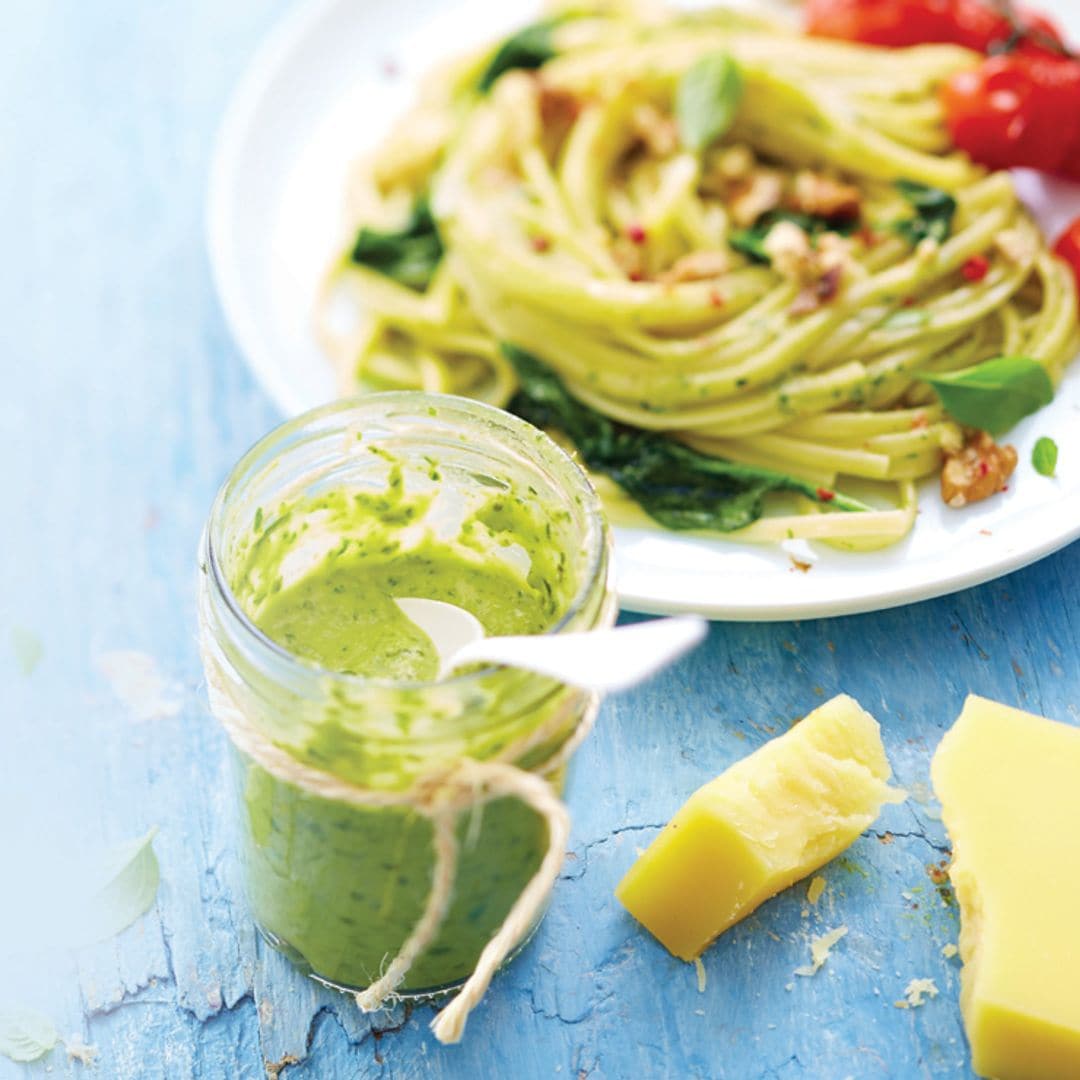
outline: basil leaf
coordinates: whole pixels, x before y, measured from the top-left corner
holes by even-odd
[[[515,69],[535,70],[557,55],[553,39],[553,32],[560,19],[548,19],[526,26],[503,41],[495,52],[478,81],[477,88],[481,93],[486,93],[504,72]]]
[[[915,246],[924,239],[931,238],[942,244],[951,234],[953,221],[957,208],[956,199],[945,191],[913,181],[901,179],[895,182],[896,187],[915,210],[915,217],[895,222],[893,228]]]
[[[728,235],[728,244],[734,250],[761,264],[770,265],[771,259],[764,245],[769,232],[779,222],[785,221],[794,223],[811,237],[812,241],[818,236],[826,232],[834,232],[840,235],[851,235],[859,226],[858,220],[834,221],[822,216],[783,210],[765,212],[751,227],[733,230]]]
[[[51,1051],[58,1041],[58,1034],[52,1021],[41,1013],[25,1008],[16,1010],[0,1010],[0,1053],[15,1062],[26,1063],[36,1061]]]
[[[1032,451],[1032,465],[1040,475],[1050,477],[1054,476],[1058,459],[1058,447],[1055,441],[1049,437],[1043,436],[1038,439]]]
[[[153,828],[142,838],[122,844],[109,853],[90,883],[89,895],[79,903],[72,929],[78,944],[89,944],[110,938],[129,927],[154,905],[160,880],[159,866],[152,845],[157,829]]]
[[[962,370],[939,374],[919,373],[917,377],[934,387],[947,413],[962,424],[997,434],[1007,431],[1022,419],[1050,402],[1054,397],[1053,385],[1044,368],[1031,358],[1004,357],[990,360]]]
[[[763,496],[772,491],[785,490],[797,492],[840,511],[861,511],[869,508],[838,493],[825,491],[796,478],[772,470],[735,463],[701,454],[664,436],[619,424],[586,406],[572,396],[555,373],[530,353],[504,343],[501,348],[516,370],[520,387],[508,410],[542,428],[557,428],[568,436],[590,470],[608,475],[647,513],[666,528],[729,531],[751,524],[763,514]]]
[[[695,152],[703,151],[728,131],[733,122],[743,91],[743,80],[737,65],[727,53],[714,53],[702,57],[684,73],[678,83],[675,102],[675,116],[681,142],[685,148]]]
[[[400,231],[383,231],[365,226],[360,229],[349,257],[354,264],[365,266],[389,277],[410,288],[421,291],[427,288],[442,258],[443,248],[439,233],[426,198],[419,198],[415,204],[408,220]]]

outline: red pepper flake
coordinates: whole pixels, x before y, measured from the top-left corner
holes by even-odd
[[[921,412],[914,417],[911,423],[911,428],[914,430],[926,429],[930,423],[926,414]]]
[[[711,289],[709,295],[709,302],[712,307],[717,308],[722,308],[726,302],[717,289]]]
[[[979,531],[980,535],[991,536],[993,535],[991,530],[985,529],[980,529]]]
[[[803,573],[808,573],[812,567],[811,563],[797,559],[793,556],[788,556],[792,564],[792,570],[796,570]]]
[[[628,279],[633,282],[639,282],[644,279],[644,275],[642,271],[638,270],[632,270],[628,272]]]
[[[820,487],[816,489],[816,494],[819,500],[826,502],[832,501],[835,497],[835,492]]]
[[[913,296],[909,296],[902,299],[902,307],[909,308],[914,306],[917,302],[917,298]]]
[[[626,236],[633,244],[641,245],[645,243],[647,239],[647,234],[644,228],[639,224],[632,224],[626,228]]]
[[[531,244],[532,248],[535,252],[542,253],[548,251],[551,245],[550,239],[546,236],[537,234],[531,237]]]
[[[980,476],[984,476],[988,474],[989,470],[989,464],[985,461],[980,461],[978,468]]]
[[[975,255],[968,259],[962,266],[961,273],[964,279],[971,283],[978,283],[985,279],[990,269],[990,262],[985,256]]]

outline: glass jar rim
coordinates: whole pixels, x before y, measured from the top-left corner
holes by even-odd
[[[295,678],[332,681],[343,687],[403,691],[422,691],[437,687],[462,687],[491,675],[498,667],[489,666],[440,680],[401,681],[340,672],[295,654],[267,635],[244,610],[226,578],[214,539],[230,495],[251,469],[278,442],[326,419],[355,412],[384,411],[395,406],[445,410],[450,409],[529,439],[540,448],[542,463],[561,474],[558,478],[577,488],[586,525],[582,542],[587,561],[575,593],[562,616],[539,636],[555,635],[567,629],[587,605],[599,575],[607,573],[608,529],[599,498],[585,470],[544,431],[504,410],[464,396],[413,391],[388,391],[342,398],[314,408],[278,424],[252,444],[231,469],[215,495],[204,533],[204,571],[245,643],[280,665]]]

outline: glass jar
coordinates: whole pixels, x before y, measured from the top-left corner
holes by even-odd
[[[423,813],[392,801],[463,760],[500,761],[540,773],[560,792],[563,780],[562,754],[599,705],[595,695],[517,669],[487,668],[432,682],[406,682],[341,673],[301,657],[270,638],[258,626],[259,604],[283,582],[252,571],[252,552],[284,538],[293,546],[281,565],[300,575],[339,541],[346,547],[360,526],[331,520],[315,509],[319,493],[346,491],[370,515],[400,530],[403,546],[420,534],[439,535],[452,546],[468,533],[467,522],[484,515],[487,557],[522,561],[514,521],[543,529],[543,542],[533,547],[532,570],[556,568],[565,593],[547,633],[587,630],[612,624],[617,608],[609,580],[610,542],[597,498],[584,472],[544,434],[507,413],[472,401],[417,393],[389,393],[333,404],[286,423],[264,438],[241,460],[216,497],[202,542],[200,592],[202,646],[216,712],[233,737],[241,857],[250,905],[263,935],[307,973],[335,987],[357,991],[371,985],[403,946],[423,915],[434,877],[433,825]],[[397,993],[426,995],[454,988],[469,976],[481,952],[537,869],[547,848],[546,822],[520,800],[500,797],[456,818],[457,855],[451,899],[434,939],[412,963]],[[314,792],[303,780],[304,770],[388,798],[389,806],[360,806]],[[300,780],[287,779],[236,736],[228,717],[241,717],[246,731],[299,771]],[[400,504],[384,494],[394,489],[414,492],[416,513],[402,514]],[[504,500],[516,500],[519,519],[499,514]]]

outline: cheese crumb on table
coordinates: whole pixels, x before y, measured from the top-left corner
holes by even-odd
[[[917,978],[910,981],[904,991],[904,998],[893,1003],[898,1008],[914,1008],[924,1005],[927,999],[938,996],[939,991],[934,981],[929,978]]]
[[[848,930],[847,926],[841,926],[822,935],[813,938],[810,944],[812,965],[798,967],[793,971],[796,976],[812,977],[822,968],[830,956],[832,948],[847,934]]]
[[[807,900],[810,905],[816,905],[824,892],[826,887],[826,879],[819,875],[813,878],[808,887],[806,896]]]
[[[905,795],[887,784],[891,774],[876,721],[851,698],[843,694],[820,706],[787,732],[775,738],[694,793],[623,878],[616,890],[617,899],[676,956],[689,961],[699,955],[718,935],[763,903],[844,851],[876,818],[883,804],[903,801]]]

